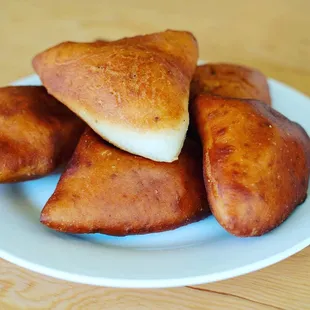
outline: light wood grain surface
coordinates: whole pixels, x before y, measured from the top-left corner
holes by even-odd
[[[284,82],[310,95],[310,0],[263,0],[171,1],[167,0],[145,1],[91,1],[63,1],[59,0],[47,1],[12,1],[0,0],[0,33],[1,43],[0,56],[0,86],[33,72],[30,61],[35,54],[45,48],[64,40],[86,41],[99,38],[114,39],[126,36],[157,31],[168,28],[190,30],[196,35],[200,46],[200,58],[213,61],[230,61],[246,64],[261,69],[265,74]],[[191,287],[155,290],[138,290],[102,288],[70,283],[36,274],[0,260],[0,309],[206,309],[310,309],[310,247],[280,263],[251,274],[221,282]]]

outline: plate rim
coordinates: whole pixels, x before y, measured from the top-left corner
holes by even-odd
[[[290,248],[284,251],[257,262],[225,271],[204,275],[198,276],[167,279],[114,279],[106,277],[96,277],[74,274],[67,272],[57,270],[30,262],[0,250],[0,258],[5,260],[18,266],[37,273],[61,280],[96,286],[104,286],[114,288],[134,288],[138,289],[147,288],[169,288],[195,285],[199,285],[216,282],[233,278],[251,273],[273,265],[288,258],[304,249],[310,245],[310,235],[309,237]]]

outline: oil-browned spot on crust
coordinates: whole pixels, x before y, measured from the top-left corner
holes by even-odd
[[[236,170],[233,170],[231,173],[232,176],[235,177],[240,177],[241,174],[240,171]]]
[[[114,173],[112,174],[111,174],[110,178],[113,179],[115,179],[117,176],[118,175]]]
[[[250,198],[252,195],[252,193],[247,187],[240,183],[236,182],[235,182],[230,185],[230,191],[235,193],[239,196],[243,197],[245,199]]]
[[[232,166],[237,168],[241,166],[239,162],[233,162]]]
[[[270,162],[269,160],[268,167],[270,168],[274,165],[274,161],[272,159]]]
[[[217,136],[221,136],[224,135],[227,131],[227,127],[223,127],[223,128],[218,129],[216,133]]]
[[[222,160],[228,156],[235,151],[235,147],[231,145],[226,145],[220,146],[220,145],[215,148],[213,153],[212,160]]]
[[[220,112],[218,110],[214,110],[208,113],[208,119],[210,120],[220,115]]]

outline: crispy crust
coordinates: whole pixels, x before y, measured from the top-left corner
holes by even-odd
[[[17,86],[0,88],[0,125],[1,129],[0,136],[0,182],[5,183],[23,181],[38,178],[50,173],[70,158],[84,128],[83,122],[79,119],[68,109],[54,98],[48,95],[44,87],[36,86]]]
[[[228,231],[237,236],[259,236],[273,229],[283,222],[297,206],[306,199],[310,169],[310,144],[308,135],[299,125],[289,120],[264,103],[254,100],[227,99],[205,94],[198,96],[193,104],[193,112],[204,150],[204,178],[211,210],[221,225]]]
[[[204,65],[198,66],[191,83],[191,96],[192,98],[201,93],[207,93],[224,97],[251,99],[256,99],[264,102],[269,105],[271,105],[271,99],[268,84],[265,76],[257,70],[243,66],[233,64],[219,63],[212,63]]]
[[[169,230],[202,219],[210,213],[207,203],[206,193],[203,183],[201,149],[197,143],[187,140],[178,160],[172,163],[158,163],[120,150],[104,141],[89,128],[83,135],[69,164],[62,176],[53,194],[43,209],[41,216],[41,222],[48,227],[62,232],[73,233],[101,233],[121,236],[133,234],[142,234]]]

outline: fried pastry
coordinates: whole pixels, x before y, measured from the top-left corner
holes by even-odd
[[[202,173],[202,161],[200,145],[195,142],[187,140],[177,161],[170,163],[155,162],[148,159],[125,152],[104,141],[89,128],[82,136],[73,156],[61,178],[54,193],[48,201],[41,213],[41,222],[52,229],[68,233],[101,233],[120,236],[135,234],[142,234],[170,230],[189,223],[202,219],[210,213],[207,202]]]
[[[84,123],[66,107],[47,93],[44,87],[40,86],[12,86],[8,87],[0,88],[0,183],[6,183],[15,182],[33,179],[44,176],[50,173],[60,165],[68,161],[74,150],[85,127]]]
[[[233,64],[217,63],[212,63],[203,65],[197,67],[191,85],[191,98],[201,93],[207,93],[224,97],[240,98],[247,99],[255,99],[263,101],[267,104],[271,105],[271,99],[268,84],[265,76],[261,72],[247,67]]]
[[[237,236],[259,236],[273,229],[283,222],[291,213],[294,209],[306,199],[310,169],[310,142],[307,134],[300,125],[289,120],[269,106],[257,100],[230,99],[205,94],[197,97],[192,106],[193,114],[203,146],[204,179],[211,210],[218,221],[227,231]]]
[[[107,141],[123,150],[157,161],[171,162],[177,159],[183,145],[189,121],[188,109],[189,91],[190,82],[194,73],[198,56],[197,42],[191,33],[180,31],[168,30],[164,32],[107,42],[80,43],[66,42],[51,48],[37,55],[33,60],[33,66],[50,94],[54,96],[82,118],[93,130]]]

